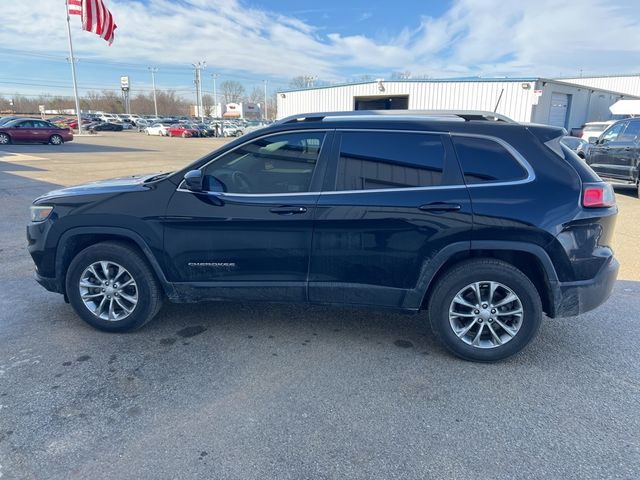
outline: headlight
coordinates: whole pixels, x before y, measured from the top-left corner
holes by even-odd
[[[47,219],[51,213],[54,207],[50,206],[46,206],[32,205],[30,208],[30,217],[32,222],[41,222]]]

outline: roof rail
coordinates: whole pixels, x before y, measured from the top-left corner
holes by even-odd
[[[420,117],[432,117],[424,120],[438,120],[442,121],[451,120],[458,120],[469,121],[474,120],[504,122],[505,123],[518,123],[507,116],[493,112],[476,110],[359,110],[355,111],[324,112],[301,114],[286,117],[276,122],[278,124],[313,121],[322,121],[329,118],[338,120],[341,117],[349,117],[364,116],[397,117],[395,118],[410,117],[414,119]]]

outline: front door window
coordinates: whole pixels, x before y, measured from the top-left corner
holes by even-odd
[[[215,190],[209,186],[214,182],[222,184],[224,192],[239,194],[287,194],[308,192],[319,154],[325,136],[325,132],[301,132],[267,136],[243,145],[209,164],[204,170],[205,190]]]

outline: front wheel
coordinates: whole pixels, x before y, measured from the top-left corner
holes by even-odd
[[[53,145],[61,145],[63,142],[63,138],[59,135],[52,135],[50,138],[49,142]]]
[[[134,248],[118,242],[103,242],[88,247],[80,252],[70,263],[66,278],[66,293],[73,308],[83,320],[98,329],[115,332],[125,332],[139,328],[152,319],[158,312],[162,304],[162,292],[154,273],[143,256]]]
[[[542,318],[542,307],[540,297],[536,288],[528,277],[518,269],[503,261],[492,259],[480,259],[463,262],[443,275],[436,285],[429,299],[429,316],[432,328],[435,334],[452,353],[466,360],[485,362],[502,360],[519,352],[533,340],[540,326]]]

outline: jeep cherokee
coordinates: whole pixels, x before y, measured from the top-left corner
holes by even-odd
[[[34,200],[27,235],[38,282],[51,291],[61,293],[83,320],[104,331],[128,331],[144,325],[157,314],[165,298],[177,303],[209,300],[299,302],[393,309],[414,312],[425,309],[435,334],[452,353],[468,360],[495,361],[519,352],[533,339],[544,317],[572,317],[597,307],[609,297],[619,268],[610,246],[617,212],[613,190],[560,141],[565,133],[562,128],[520,124],[497,114],[482,112],[359,111],[293,116],[239,138],[177,172],[104,181],[50,192]]]

